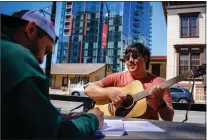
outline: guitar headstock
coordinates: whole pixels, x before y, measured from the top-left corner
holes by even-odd
[[[206,74],[206,64],[202,64],[201,66],[198,66],[191,70],[193,71],[194,77],[198,77]]]

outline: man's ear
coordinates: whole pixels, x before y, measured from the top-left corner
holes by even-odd
[[[26,26],[25,31],[29,39],[32,40],[37,36],[37,27],[35,22],[33,21],[29,22]]]
[[[145,63],[148,61],[148,56],[146,54],[144,57]]]

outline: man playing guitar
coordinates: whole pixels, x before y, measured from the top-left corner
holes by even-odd
[[[114,107],[118,108],[126,98],[126,94],[124,94],[121,92],[117,90],[111,89],[107,89],[106,87],[114,86],[115,87],[123,87],[135,80],[136,80],[140,81],[144,89],[154,86],[154,87],[151,91],[151,95],[147,96],[146,98],[147,104],[147,108],[145,113],[141,116],[139,118],[159,120],[159,118],[158,113],[162,119],[168,121],[173,121],[174,111],[171,101],[171,97],[169,88],[162,89],[162,88],[155,86],[157,84],[165,81],[166,80],[153,74],[146,71],[149,69],[150,57],[151,53],[149,48],[140,43],[135,43],[130,45],[126,48],[125,55],[123,60],[126,64],[128,71],[125,71],[117,73],[112,74],[88,86],[85,90],[86,95],[93,99],[109,99]],[[139,109],[138,107],[137,110]]]

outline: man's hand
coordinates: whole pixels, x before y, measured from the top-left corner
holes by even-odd
[[[122,103],[124,99],[125,101],[126,95],[122,94],[120,91],[111,89],[108,91],[107,90],[107,95],[110,99],[112,103],[116,108],[120,107],[120,106]]]
[[[102,128],[104,121],[104,114],[101,110],[100,112],[100,109],[96,107],[97,108],[94,108],[88,111],[88,113],[92,113],[93,114],[98,118],[99,124],[99,129]]]
[[[152,102],[157,106],[155,107],[159,107],[164,101],[163,96],[164,98],[164,90],[163,89],[159,87],[155,87],[151,92],[151,97],[150,95]]]

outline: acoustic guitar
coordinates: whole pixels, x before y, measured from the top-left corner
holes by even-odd
[[[150,91],[155,87],[146,88],[148,89],[143,90],[143,87],[140,81],[136,80],[123,87],[107,87],[107,89],[112,89],[117,90],[121,92],[126,95],[126,100],[124,100],[122,104],[119,108],[115,108],[113,105],[112,109],[110,104],[109,106],[110,100],[108,99],[103,99],[95,100],[96,102],[95,107],[99,107],[101,111],[103,111],[105,116],[119,116],[131,118],[134,117],[139,117],[143,115],[146,111],[147,107],[147,102],[145,97],[149,96],[151,93]],[[184,80],[185,79],[192,77],[194,77],[195,78],[203,75],[206,74],[206,64],[201,65],[185,73],[173,78],[166,81],[157,85],[164,89],[174,84]]]

